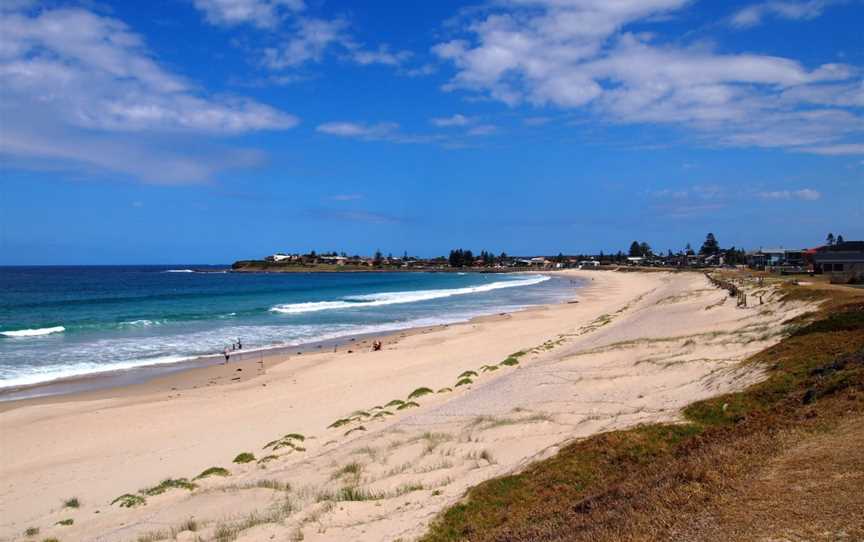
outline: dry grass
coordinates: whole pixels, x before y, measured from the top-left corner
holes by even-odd
[[[565,447],[556,456],[533,465],[520,474],[489,480],[470,490],[466,498],[440,515],[422,540],[426,542],[567,540],[571,541],[726,540],[777,539],[864,539],[864,495],[858,490],[863,476],[860,446],[851,444],[850,435],[861,434],[841,428],[864,417],[864,303],[837,290],[815,294],[791,287],[782,292],[787,300],[824,299],[822,312],[810,316],[792,335],[748,361],[766,367],[767,379],[739,393],[728,394],[691,405],[684,411],[689,423],[650,425],[596,435]],[[810,478],[824,484],[797,500],[788,496],[799,481],[793,468],[770,471],[788,473],[762,492],[752,493],[753,480],[769,475],[766,465],[811,465],[800,457],[813,457],[814,442],[827,438],[818,449],[846,450],[846,454],[825,452],[819,455],[823,463]],[[832,490],[826,480],[847,479],[856,471],[857,475],[844,483],[848,491]],[[819,525],[821,536],[801,530],[808,525]],[[787,531],[781,531],[791,516],[800,520]],[[763,502],[761,507],[733,504],[740,502]],[[789,450],[805,450],[791,457]]]

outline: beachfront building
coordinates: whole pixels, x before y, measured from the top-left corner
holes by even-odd
[[[815,273],[823,273],[829,276],[832,283],[859,283],[864,282],[864,241],[849,241],[819,248],[812,255]]]
[[[746,256],[748,266],[752,269],[763,270],[770,270],[780,272],[799,272],[804,271],[805,259],[805,251],[799,249],[771,248],[747,253]]]
[[[318,259],[320,263],[334,265],[342,266],[346,264],[348,260],[348,258],[344,256],[320,256]]]
[[[277,262],[292,261],[299,257],[295,255],[288,255],[280,252],[266,257],[264,261]]]

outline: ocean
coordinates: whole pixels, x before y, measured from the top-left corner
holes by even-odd
[[[108,371],[128,370],[161,364],[180,364],[199,357],[218,354],[239,339],[244,351],[281,346],[303,345],[366,334],[463,321],[476,316],[512,311],[536,305],[558,302],[573,297],[574,282],[568,279],[539,274],[424,273],[418,272],[245,274],[226,272],[223,266],[84,266],[80,267],[0,267],[0,388],[9,388]]]

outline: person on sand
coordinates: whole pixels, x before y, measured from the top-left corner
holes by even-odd
[[[238,350],[242,350],[242,345],[241,340],[239,337],[237,340],[237,348]]]
[[[382,345],[381,341],[376,341],[378,340],[372,342],[372,351],[379,351],[382,349]]]
[[[227,346],[226,346],[223,351],[225,359],[225,364],[227,364],[229,362],[230,358],[230,352]]]

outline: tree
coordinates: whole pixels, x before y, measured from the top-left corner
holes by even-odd
[[[720,252],[720,248],[718,243],[713,233],[708,233],[705,241],[700,249],[700,255],[715,255]]]
[[[652,249],[648,243],[643,241],[639,246],[640,250],[640,255],[644,258],[650,257],[652,253]]]
[[[685,249],[685,254],[689,256],[695,255],[695,253],[692,248],[690,243],[687,243]]]
[[[376,250],[376,251],[373,258],[373,265],[377,266],[381,265],[383,259],[382,254],[380,250]]]
[[[844,243],[844,241],[843,236],[838,234],[835,241],[835,245],[839,245],[843,243]]]
[[[640,244],[636,241],[635,240],[630,244],[629,255],[631,257],[640,257],[642,254]]]
[[[826,238],[826,244],[829,246],[833,246],[835,243],[835,238],[833,233],[829,233]]]

